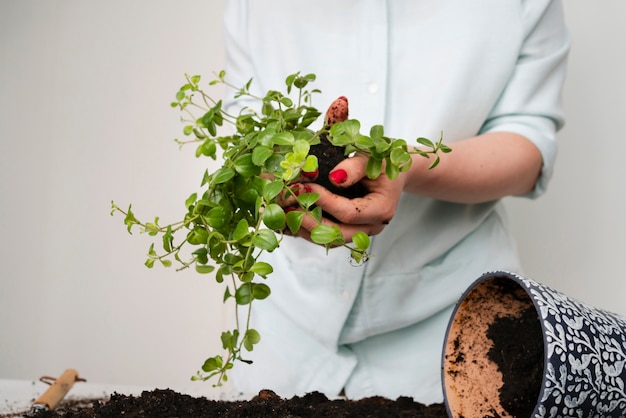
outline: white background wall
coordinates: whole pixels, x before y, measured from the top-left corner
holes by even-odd
[[[210,277],[159,268],[148,270],[143,265],[150,238],[127,234],[120,217],[108,216],[111,199],[124,207],[130,202],[139,216],[160,216],[162,223],[177,220],[184,210],[184,199],[198,188],[205,161],[195,159],[191,148],[180,151],[172,139],[180,135],[179,114],[168,105],[187,72],[209,75],[224,65],[220,18],[225,0],[137,0],[133,1],[25,0],[0,0],[0,221],[0,378],[34,379],[73,367],[92,382],[168,387],[184,387],[205,358],[218,350],[218,335],[226,321],[221,304],[221,289],[214,286]],[[624,189],[626,143],[621,128],[626,117],[626,56],[624,52],[626,3],[622,0],[566,0],[565,11],[574,42],[565,94],[569,122],[560,135],[561,149],[556,174],[548,194],[537,201],[511,199],[508,203],[528,276],[551,285],[590,304],[625,314],[626,276],[626,196]]]

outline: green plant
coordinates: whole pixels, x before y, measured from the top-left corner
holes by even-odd
[[[314,130],[309,127],[322,115],[311,103],[313,95],[320,90],[306,89],[316,78],[314,74],[291,74],[286,79],[286,94],[272,90],[260,98],[250,92],[251,79],[242,87],[230,85],[223,70],[209,85],[223,84],[236,90],[235,98],[258,103],[259,111],[243,108],[236,116],[225,111],[221,100],[215,100],[200,87],[201,76],[186,76],[186,82],[176,94],[176,99],[171,105],[182,112],[184,140],[175,140],[181,145],[196,144],[196,157],[217,158],[219,148],[223,161],[221,167],[213,172],[206,171],[201,182],[202,194],[193,193],[185,202],[186,213],[182,220],[168,225],[160,225],[158,216],[151,223],[136,219],[131,204],[126,211],[112,202],[111,214],[122,213],[129,234],[136,226],[141,232],[162,238],[159,251],[151,243],[145,265],[152,268],[156,262],[168,267],[176,261],[182,270],[193,266],[198,273],[214,273],[216,281],[224,284],[223,302],[235,301],[235,328],[221,333],[221,342],[228,356],[218,355],[208,358],[193,380],[206,380],[217,376],[217,386],[227,380],[227,372],[237,361],[250,362],[244,358],[244,350],[251,351],[260,340],[259,332],[250,327],[250,310],[253,302],[270,296],[270,288],[264,280],[273,272],[272,266],[258,259],[261,253],[274,251],[279,246],[286,227],[293,235],[299,230],[304,216],[310,216],[320,223],[311,232],[312,241],[327,247],[342,246],[349,248],[353,259],[359,263],[366,260],[370,239],[364,232],[355,234],[351,243],[346,243],[338,227],[322,224],[322,209],[314,204],[320,196],[314,193],[296,193],[290,187],[304,173],[316,172],[318,159],[308,151],[325,136],[336,146],[344,147],[346,155],[356,151],[368,154],[367,176],[376,179],[383,171],[392,180],[411,166],[411,154],[415,153],[427,158],[434,156],[430,169],[439,163],[439,152],[446,153],[451,150],[441,140],[433,142],[425,138],[416,139],[423,149],[409,149],[405,140],[386,137],[382,126],[373,126],[367,136],[361,133],[359,120],[347,120]],[[278,201],[285,196],[290,196],[296,200],[299,210],[285,211]],[[217,131],[225,124],[233,125],[234,134],[222,136]],[[239,311],[241,307],[247,308],[242,316]]]

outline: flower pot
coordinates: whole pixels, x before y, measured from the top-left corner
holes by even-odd
[[[474,282],[462,296],[453,313],[447,330],[442,359],[443,386],[446,408],[450,417],[626,417],[626,319],[613,313],[591,307],[530,279],[507,272],[486,273]]]

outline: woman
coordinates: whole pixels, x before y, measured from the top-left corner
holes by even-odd
[[[416,155],[411,169],[392,182],[384,176],[374,181],[365,180],[370,193],[362,199],[346,200],[313,183],[310,188],[321,195],[318,205],[335,217],[347,241],[358,230],[372,235],[371,260],[358,267],[349,264],[347,251],[341,248],[327,250],[308,241],[307,231],[316,224],[307,219],[300,237],[286,237],[279,249],[265,257],[276,269],[271,279],[272,297],[254,306],[254,325],[264,338],[251,354],[252,366],[240,365],[233,370],[233,381],[237,389],[250,394],[267,387],[286,397],[316,390],[332,396],[342,393],[351,398],[379,395],[394,399],[404,394],[426,404],[442,401],[440,360],[445,330],[455,302],[470,283],[489,269],[520,271],[520,264],[501,199],[509,195],[535,198],[544,193],[553,170],[557,147],[554,136],[564,122],[560,98],[569,46],[560,0],[488,0],[477,2],[454,0],[360,0],[306,2],[289,0],[229,0],[224,14],[228,80],[239,86],[254,76],[252,88],[260,94],[283,85],[286,76],[297,71],[316,74],[320,95],[314,96],[314,105],[322,110],[338,96],[348,97],[351,117],[360,120],[363,133],[376,124],[384,125],[386,135],[411,141],[421,135],[436,140],[443,131],[445,143],[453,148],[433,171],[426,168],[432,161]],[[364,179],[365,161],[359,155],[336,166],[330,179],[343,188]]]

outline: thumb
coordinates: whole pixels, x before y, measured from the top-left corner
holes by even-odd
[[[365,177],[368,158],[366,154],[358,153],[351,157],[347,158],[335,166],[328,175],[330,182],[339,187],[349,187],[357,183]]]

